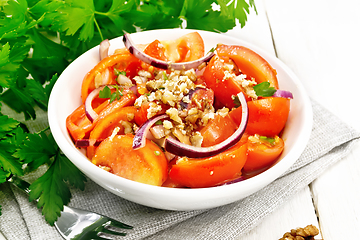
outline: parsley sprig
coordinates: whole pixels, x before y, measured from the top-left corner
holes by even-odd
[[[117,85],[113,85],[113,86],[115,89],[115,91],[113,93],[111,90],[108,86],[106,86],[101,90],[99,92],[99,98],[108,98],[110,99],[110,103],[116,100],[119,100],[123,95],[123,88],[122,88]]]
[[[28,130],[28,122],[36,119],[38,111],[46,112],[50,93],[59,75],[74,59],[89,49],[97,45],[104,39],[110,39],[119,36],[124,30],[130,33],[141,30],[182,27],[219,32],[225,32],[233,28],[238,20],[243,27],[251,8],[255,10],[254,0],[207,0],[201,1],[191,0],[58,0],[1,0],[0,5],[0,184],[6,182],[8,178],[14,175],[21,177],[44,166],[48,170],[30,185],[30,199],[39,198],[39,203],[46,220],[52,225],[61,211],[62,206],[70,201],[69,185],[84,189],[85,178],[75,166],[61,153],[50,132],[47,128],[35,133]],[[14,111],[10,118],[5,112],[4,108]],[[120,97],[120,93],[114,95],[114,99]],[[221,10],[213,8],[214,4]]]
[[[253,88],[257,96],[265,97],[269,97],[273,96],[276,91],[277,90],[273,87],[271,87],[269,82],[263,82],[254,86]]]

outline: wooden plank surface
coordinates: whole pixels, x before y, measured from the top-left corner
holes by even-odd
[[[345,1],[323,0],[318,1],[307,0],[299,1],[277,0],[255,1],[258,8],[265,11],[272,34],[277,56],[295,72],[297,76],[301,79],[311,98],[320,103],[344,121],[356,129],[360,131],[359,121],[360,117],[358,93],[360,86],[359,66],[360,42],[359,28],[360,24],[360,16],[357,12],[360,8],[360,1],[350,0]],[[317,211],[321,233],[316,239],[323,238],[327,240],[344,239],[360,239],[360,143],[357,143],[350,155],[329,169],[310,185],[308,190],[304,190],[267,218],[255,229],[242,239],[279,239],[280,234],[293,228],[316,223],[315,212]],[[256,21],[252,17],[250,21]],[[263,13],[259,12],[260,18]]]
[[[319,227],[312,199],[310,188],[306,188],[291,199],[279,209],[266,218],[254,229],[244,236],[242,236],[238,239],[246,240],[271,239],[280,239],[284,233],[298,227],[304,227],[307,225],[312,224]],[[263,1],[256,1],[257,15],[253,12],[250,13],[246,26],[242,29],[238,27],[226,34],[232,36],[233,36],[249,42],[261,48],[274,55],[278,52],[275,48],[273,41],[272,30],[268,17],[266,6]]]

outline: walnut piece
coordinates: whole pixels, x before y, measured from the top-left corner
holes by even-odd
[[[314,236],[318,235],[319,234],[319,230],[315,226],[311,225],[309,225],[304,228],[301,228],[293,229],[289,232],[286,232],[283,236],[283,237],[278,240],[314,240]]]

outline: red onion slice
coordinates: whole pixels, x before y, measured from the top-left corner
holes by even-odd
[[[123,37],[123,41],[125,46],[130,52],[132,54],[137,58],[142,61],[151,65],[157,68],[166,69],[182,70],[186,70],[194,68],[196,68],[204,62],[208,62],[215,54],[214,52],[210,52],[205,56],[199,59],[193,61],[187,62],[175,63],[163,61],[152,57],[146,54],[142,51],[136,47],[136,46],[130,37],[130,34],[125,32],[124,36]]]
[[[150,129],[157,121],[167,118],[169,118],[168,115],[164,114],[162,115],[154,116],[147,121],[139,128],[135,134],[133,142],[133,146],[132,146],[134,150],[144,147],[146,143],[146,137]]]
[[[100,44],[99,48],[99,52],[100,60],[101,60],[108,56],[108,52],[110,45],[110,43],[108,39],[103,40]]]
[[[110,85],[106,85],[101,87],[100,87],[93,90],[87,97],[85,101],[85,113],[88,119],[92,122],[98,117],[98,115],[94,110],[92,106],[92,101],[96,98],[94,97],[98,96],[100,91],[105,87],[109,87],[109,89],[114,89],[114,87]],[[135,95],[137,95],[137,90],[136,86],[134,86],[127,89],[131,90]]]
[[[105,86],[94,89],[89,95],[88,95],[85,101],[85,113],[88,119],[92,122],[98,117],[98,115],[94,110],[92,106],[92,102],[99,93]]]
[[[243,176],[241,176],[237,178],[232,180],[219,185],[219,186],[226,185],[227,185],[240,182],[245,180],[247,179]]]
[[[280,97],[284,98],[293,99],[293,95],[290,91],[282,90],[276,90],[276,91],[273,95],[273,97]]]
[[[131,86],[129,89],[136,95],[138,95],[138,93],[137,86]]]
[[[237,95],[240,101],[242,109],[242,115],[241,122],[238,128],[229,138],[222,142],[216,145],[209,147],[196,147],[184,144],[175,139],[171,137],[167,137],[165,143],[165,150],[169,152],[178,156],[185,156],[191,158],[200,158],[209,157],[220,153],[235,145],[241,138],[244,132],[247,125],[249,115],[248,112],[248,108],[246,100],[244,95],[242,92]]]
[[[75,146],[80,148],[92,146],[99,146],[99,145],[102,141],[103,140],[98,140],[82,139],[78,139],[80,140],[76,140],[75,145]]]

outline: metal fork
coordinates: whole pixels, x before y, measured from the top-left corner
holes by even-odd
[[[118,221],[102,215],[96,213],[74,208],[66,206],[64,206],[64,209],[61,213],[61,215],[55,223],[54,225],[62,237],[67,240],[78,240],[82,239],[86,240],[95,239],[93,240],[113,239],[110,235],[125,236],[126,232],[115,231],[116,228],[125,229],[132,229],[133,227]],[[30,192],[29,183],[13,175],[8,181],[12,183],[22,190],[28,193]]]

